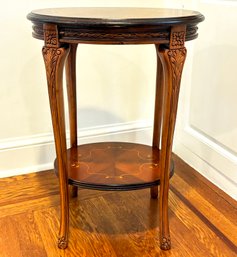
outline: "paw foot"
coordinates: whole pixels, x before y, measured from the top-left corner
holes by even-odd
[[[160,245],[160,248],[163,250],[167,250],[171,249],[171,241],[169,236],[167,237],[162,237]]]
[[[58,240],[58,248],[63,249],[67,248],[68,243],[65,237],[63,236],[64,237],[59,237]]]

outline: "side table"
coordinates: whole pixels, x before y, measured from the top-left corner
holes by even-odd
[[[72,195],[77,196],[77,186],[86,188],[104,190],[132,190],[150,187],[151,197],[158,198],[158,185],[160,185],[159,202],[160,248],[167,251],[171,246],[168,217],[168,202],[169,180],[173,173],[173,166],[171,160],[172,145],[176,116],[181,77],[186,55],[185,41],[197,38],[197,24],[204,20],[204,16],[198,12],[185,10],[144,8],[53,8],[48,9],[35,10],[28,14],[27,18],[33,22],[33,37],[44,40],[43,54],[46,70],[48,89],[57,157],[55,163],[55,169],[58,175],[60,184],[60,194],[61,214],[58,247],[63,249],[67,247],[68,241],[69,217],[69,184],[71,185]],[[97,143],[82,145],[78,145],[77,138],[76,70],[76,52],[79,43],[92,44],[155,44],[157,56],[157,73],[155,103],[153,137],[152,146],[121,142]],[[65,121],[62,77],[64,64],[66,68],[66,75],[70,124],[70,141],[71,147],[67,149],[66,144]]]

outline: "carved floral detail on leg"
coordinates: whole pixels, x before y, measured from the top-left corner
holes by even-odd
[[[57,37],[57,33],[54,31],[45,31],[45,41],[46,45],[51,46],[57,46],[57,40],[58,42]]]
[[[47,47],[43,47],[42,51],[45,64],[47,77],[48,81],[48,86],[52,94],[55,90],[55,81],[56,69],[58,62],[59,58],[62,54],[62,49],[53,48]]]
[[[173,94],[175,98],[177,97],[179,93],[180,83],[182,72],[186,56],[186,48],[180,48],[182,49],[178,49],[170,50],[168,52],[168,56],[170,60],[173,77],[173,81],[172,86]]]
[[[173,78],[177,81],[179,81],[181,77],[184,63],[186,56],[186,48],[180,48],[182,49],[178,49],[170,50],[169,49],[168,54],[171,64],[171,66],[173,74]]]
[[[171,241],[170,236],[166,236],[168,237],[162,237],[161,242],[161,246],[159,247],[163,250],[167,250],[171,249]]]
[[[64,249],[67,248],[68,243],[65,237],[63,236],[64,237],[59,237],[58,240],[58,246],[60,249]]]
[[[171,38],[171,44],[172,48],[178,48],[183,46],[185,41],[185,32],[183,31],[179,31],[181,32],[173,32]]]

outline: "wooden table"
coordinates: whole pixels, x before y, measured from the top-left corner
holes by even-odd
[[[55,8],[51,9],[34,10],[26,17],[33,22],[33,37],[44,40],[43,54],[46,70],[49,96],[57,158],[55,162],[55,169],[59,177],[60,187],[61,217],[58,244],[59,248],[65,249],[68,243],[69,211],[69,195],[68,184],[71,184],[72,194],[76,196],[78,186],[86,188],[105,190],[132,190],[144,188],[151,188],[151,197],[158,198],[158,185],[160,185],[159,204],[160,236],[160,248],[166,250],[171,248],[168,217],[168,201],[169,179],[173,172],[173,166],[171,160],[172,145],[176,116],[181,76],[186,55],[185,41],[197,39],[197,24],[204,20],[204,16],[197,12],[184,10],[141,8]],[[155,44],[157,56],[157,73],[155,103],[153,139],[152,146],[122,142],[96,143],[84,145],[78,145],[77,138],[76,72],[76,50],[79,43],[94,44]],[[64,108],[62,77],[64,64],[66,68],[66,74],[70,123],[70,137],[71,147],[67,150],[66,143]]]

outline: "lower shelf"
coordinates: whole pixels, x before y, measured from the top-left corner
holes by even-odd
[[[67,149],[68,170],[69,184],[91,189],[106,190],[132,190],[151,187],[160,184],[160,170],[159,159],[160,151],[156,148],[149,146],[140,144],[116,142],[107,142],[105,143],[95,143],[83,145],[73,148]],[[171,164],[170,177],[172,177],[174,170],[173,161]],[[57,160],[55,160],[55,172],[57,173]]]

